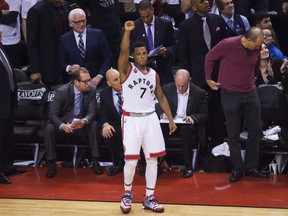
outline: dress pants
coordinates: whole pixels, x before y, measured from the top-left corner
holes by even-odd
[[[66,133],[58,128],[55,127],[52,123],[48,123],[45,128],[44,139],[47,154],[46,159],[49,160],[55,160],[56,158],[56,143],[61,143],[61,141],[67,142],[67,139],[72,138],[77,138],[78,141],[80,137],[84,139],[82,140],[87,140],[84,138],[88,137],[88,141],[90,146],[92,158],[99,158],[100,156],[98,141],[99,139],[99,132],[98,123],[95,121],[91,121],[93,122],[89,122],[89,124],[84,126],[83,128],[74,130],[73,133]]]
[[[256,90],[249,92],[235,92],[229,91],[225,89],[221,89],[221,101],[224,113],[226,118],[228,135],[228,142],[230,150],[231,159],[233,166],[235,170],[245,171],[249,172],[253,170],[258,167],[259,159],[259,155],[260,141],[263,135],[261,127],[261,107],[258,95]],[[241,145],[240,141],[241,123],[241,117],[245,118],[243,119],[248,132],[248,139],[245,148],[245,156],[244,163],[241,157]]]
[[[193,147],[194,149],[196,143],[195,136],[196,132],[195,131],[195,127],[194,125],[186,124],[177,124],[177,129],[174,134],[169,135],[169,128],[168,124],[161,124],[161,126],[163,134],[165,140],[170,137],[181,137],[182,141],[182,148],[184,163],[185,166],[192,166],[193,151]]]
[[[14,158],[13,154],[14,154],[13,131],[13,117],[11,116],[7,119],[0,119],[0,173],[1,173],[8,169],[6,168],[12,167],[14,162]]]

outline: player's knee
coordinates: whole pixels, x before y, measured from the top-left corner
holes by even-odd
[[[131,172],[136,169],[137,164],[137,160],[127,160],[125,161],[125,165],[124,169],[129,172]]]
[[[153,167],[157,167],[157,158],[147,158],[146,161],[147,166]]]

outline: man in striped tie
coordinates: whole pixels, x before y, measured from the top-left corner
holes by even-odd
[[[97,29],[87,28],[86,23],[86,16],[84,10],[77,8],[72,10],[69,14],[69,24],[72,30],[62,36],[61,40],[60,51],[60,64],[62,71],[65,71],[65,77],[64,81],[68,81],[71,80],[71,74],[80,67],[86,67],[90,73],[92,79],[91,84],[96,86],[101,83],[105,84],[106,83],[101,81],[105,76],[106,71],[111,67],[112,54],[110,50],[109,45],[105,36],[102,30]]]

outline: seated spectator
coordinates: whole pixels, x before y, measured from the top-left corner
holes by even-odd
[[[192,162],[192,157],[193,147],[197,146],[196,142],[198,141],[202,142],[201,144],[205,143],[206,137],[205,128],[205,124],[208,120],[208,109],[206,92],[202,89],[192,83],[189,72],[184,69],[179,69],[175,74],[175,82],[167,84],[163,86],[163,92],[167,99],[170,107],[173,118],[177,125],[178,130],[170,136],[180,135],[182,139],[183,147],[183,156],[185,165],[185,169],[183,175],[184,178],[188,178],[193,175]],[[164,140],[168,135],[169,128],[168,124],[160,124],[163,132]],[[162,113],[162,119],[168,119],[162,111]],[[194,139],[195,135],[199,137],[199,140]],[[183,122],[181,124],[177,124],[177,121]]]
[[[274,59],[274,58],[278,58],[282,59],[287,58],[282,52],[279,48],[278,45],[276,38],[276,34],[275,34],[274,30],[270,29],[263,29],[264,38],[264,42],[268,48],[269,49],[270,57]]]
[[[261,47],[260,56],[259,74],[258,75],[256,79],[256,81],[257,85],[266,84],[276,84],[279,80],[279,76],[274,76],[274,71],[272,65],[274,61],[270,59],[269,51],[264,42]],[[280,74],[280,68],[278,68],[278,71],[275,70],[276,73]],[[278,77],[278,81],[277,79]],[[279,73],[278,72],[279,70]]]
[[[57,173],[57,168],[55,163],[56,157],[56,143],[64,138],[75,137],[85,138],[87,135],[90,146],[92,157],[92,168],[94,173],[99,175],[103,173],[98,160],[100,156],[98,142],[98,125],[95,119],[96,115],[96,90],[95,86],[91,85],[91,79],[88,70],[82,67],[81,67],[72,73],[72,81],[62,86],[56,90],[55,95],[50,107],[49,114],[49,121],[45,128],[44,139],[47,155],[46,157],[48,166],[46,177],[49,178],[55,177]]]
[[[254,18],[254,22],[255,26],[260,28],[263,29],[272,29],[272,24],[271,19],[269,15],[269,14],[262,12],[260,12],[256,14]]]
[[[244,16],[239,14],[235,14],[235,9],[234,4],[232,0],[217,0],[215,1],[218,8],[222,17],[227,25],[226,26],[226,31],[228,36],[232,36],[243,35],[250,27],[250,25],[248,19]]]
[[[88,69],[92,78],[91,83],[96,86],[100,84],[107,70],[111,67],[112,62],[112,54],[110,50],[108,42],[103,32],[99,29],[87,28],[86,23],[86,16],[84,10],[77,8],[72,10],[69,14],[69,24],[72,30],[66,33],[61,37],[60,53],[60,64],[62,71],[67,71],[65,80],[68,81],[72,79],[69,75],[80,67],[84,67]]]
[[[108,146],[110,154],[112,159],[113,165],[112,169],[108,172],[108,176],[113,176],[123,171],[124,161],[124,157],[121,126],[122,105],[121,90],[120,79],[120,75],[118,71],[111,68],[106,73],[106,77],[107,83],[109,87],[100,92],[100,122],[102,129],[102,136],[104,137],[104,141]]]

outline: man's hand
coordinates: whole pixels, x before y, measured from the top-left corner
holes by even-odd
[[[73,127],[71,124],[71,127],[73,130],[78,129],[84,128],[83,127],[86,123],[87,119],[85,122],[85,117],[84,119],[80,119],[76,121],[73,120],[72,125],[73,123]]]
[[[111,138],[113,136],[113,132],[117,132],[116,131],[113,126],[112,127],[109,123],[105,123],[103,126],[102,130],[102,134],[104,138]]]
[[[124,25],[125,30],[128,31],[132,31],[135,27],[134,21],[126,21]]]
[[[182,120],[188,123],[194,124],[194,121],[191,116],[187,116]]]
[[[98,76],[96,76],[91,80],[91,84],[95,85],[96,86],[101,82],[102,78],[103,77],[96,75]]]
[[[288,59],[284,59],[284,60],[280,68],[280,72],[283,73],[285,73],[288,69]]]
[[[80,68],[80,65],[76,64],[72,64],[74,65],[70,65],[69,70],[69,72],[73,73]]]
[[[62,127],[61,127],[64,132],[67,133],[73,133],[73,128],[72,128],[70,123],[66,123],[68,124],[62,124]]]
[[[166,51],[167,51],[166,47],[161,47],[159,53],[161,55],[165,55]]]
[[[217,83],[212,80],[206,80],[207,83],[209,87],[213,90],[218,90],[219,88],[220,83]]]
[[[169,121],[169,135],[170,135],[176,131],[177,127],[173,120],[171,121]]]
[[[34,73],[30,75],[31,83],[42,83],[42,78],[41,73]]]

